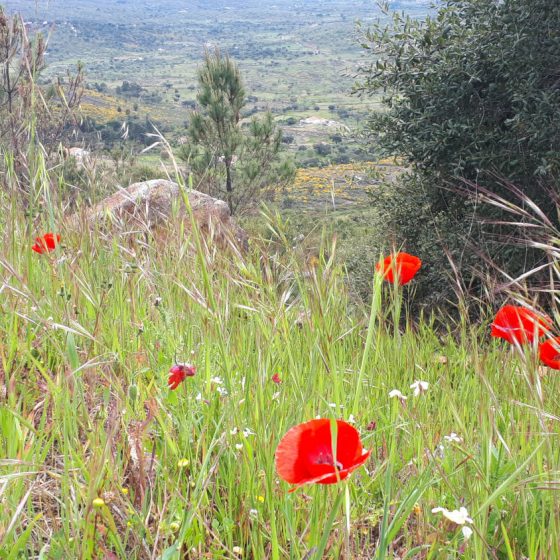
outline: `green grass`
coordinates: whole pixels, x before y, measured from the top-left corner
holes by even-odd
[[[524,357],[489,339],[486,325],[457,324],[449,333],[434,330],[430,321],[409,318],[390,288],[375,282],[374,312],[350,306],[341,269],[325,257],[332,249],[325,244],[317,265],[310,269],[303,254],[292,248],[276,218],[266,217],[274,242],[254,242],[251,253],[244,256],[207,247],[172,220],[166,238],[67,231],[55,217],[33,228],[4,200],[0,222],[4,239],[0,254],[0,558],[226,558],[285,559],[392,558],[559,559],[557,426],[560,413],[558,376],[536,368],[530,352]],[[307,487],[292,494],[274,471],[274,452],[280,438],[293,425],[319,416],[354,420],[366,448],[374,450],[368,463],[340,485]],[[465,544],[460,529],[430,511],[439,505],[452,510],[465,505],[473,519],[474,536]],[[173,393],[166,388],[167,372],[174,361],[191,361],[199,370]],[[51,254],[40,256],[29,250],[34,236],[44,230],[60,231],[64,244]],[[417,378],[430,383],[427,393],[413,398],[410,386]],[[387,395],[395,388],[410,396],[404,405]],[[345,515],[350,514],[349,544],[345,545]],[[453,431],[462,438],[459,444],[443,439]],[[393,319],[401,315],[402,329],[393,329]],[[282,385],[271,382],[273,373],[280,373]]]

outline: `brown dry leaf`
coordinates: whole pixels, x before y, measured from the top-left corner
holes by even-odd
[[[142,422],[137,421],[131,422],[128,428],[127,433],[128,450],[129,460],[126,471],[130,486],[134,489],[135,505],[140,506],[143,502],[147,486],[153,482],[155,471],[155,457],[153,453],[149,453],[145,451],[143,443],[149,426],[156,414],[157,410],[157,403],[155,399],[150,399],[143,404],[147,414],[146,420]]]

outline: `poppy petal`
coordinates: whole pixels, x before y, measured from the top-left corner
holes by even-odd
[[[60,234],[55,234],[50,232],[43,235],[42,237],[38,237],[35,239],[36,243],[32,246],[32,250],[37,253],[42,254],[54,250],[60,242],[61,238]]]
[[[307,471],[305,461],[302,454],[300,454],[301,442],[304,434],[309,428],[307,423],[292,427],[285,435],[280,442],[276,450],[275,456],[276,468],[278,473],[281,478],[290,483],[295,484],[307,476]]]
[[[332,423],[330,419],[315,419],[291,428],[282,439],[277,447],[275,459],[277,472],[282,479],[297,486],[310,483],[329,484],[335,483],[346,478],[348,474],[363,464],[369,456],[369,452],[364,452],[357,430],[349,424],[341,420],[336,420],[336,454],[332,450],[333,436],[331,431]]]
[[[410,282],[415,276],[422,264],[421,260],[417,257],[403,252],[390,255],[376,265],[376,270],[383,274],[384,280],[391,283],[395,283],[395,273],[399,285],[404,285]]]
[[[367,450],[362,454],[356,463],[349,467],[338,471],[338,479],[336,472],[330,472],[311,478],[306,479],[300,482],[295,484],[293,488],[289,490],[290,494],[302,486],[309,483],[330,484],[334,484],[347,478],[349,474],[361,466],[367,461],[371,454],[371,450]]]
[[[187,377],[191,377],[195,375],[196,371],[195,365],[187,364],[175,364],[170,368],[169,372],[168,385],[171,390],[175,390]]]
[[[532,343],[535,338],[540,338],[550,330],[552,323],[551,319],[547,316],[536,312],[526,307],[511,305],[505,305],[497,312],[494,320],[491,326],[491,336],[504,339],[511,344],[519,344]]]
[[[560,370],[560,337],[556,337],[548,339],[539,346],[539,357],[542,362],[549,367],[556,370]]]

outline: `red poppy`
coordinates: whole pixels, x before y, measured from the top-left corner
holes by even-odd
[[[275,373],[271,378],[272,381],[277,384],[281,384],[282,382],[282,381],[278,373]]]
[[[187,377],[191,377],[195,375],[196,371],[195,365],[187,364],[176,364],[170,368],[169,372],[168,385],[171,390],[175,390]]]
[[[502,338],[512,344],[516,344],[532,343],[535,337],[538,339],[551,329],[551,319],[545,315],[537,313],[528,308],[512,305],[504,305],[497,313],[491,327],[491,336],[498,338]]]
[[[278,445],[275,456],[276,469],[280,477],[288,483],[298,486],[309,483],[332,484],[344,479],[353,471],[365,463],[371,452],[363,449],[359,434],[353,426],[341,420],[336,421],[337,428],[336,443],[336,457],[333,458],[331,426],[331,419],[316,419],[293,427],[287,432]]]
[[[59,243],[61,238],[60,234],[48,233],[40,237],[35,238],[36,243],[32,246],[32,250],[37,253],[42,254],[48,252],[53,251]]]
[[[421,267],[422,263],[418,257],[403,252],[399,252],[393,255],[390,255],[376,265],[376,270],[383,273],[383,279],[393,284],[395,280],[395,267],[397,274],[397,280],[399,285],[404,285],[411,281]]]
[[[553,369],[560,370],[560,337],[554,337],[547,340],[539,345],[539,355],[540,359],[544,364]]]

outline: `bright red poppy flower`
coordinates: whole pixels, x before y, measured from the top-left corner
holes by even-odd
[[[47,233],[41,237],[36,238],[36,243],[32,246],[32,250],[37,253],[42,254],[48,252],[53,251],[60,242],[61,236],[58,234],[51,233]]]
[[[417,257],[404,252],[398,252],[398,253],[390,255],[376,265],[376,270],[383,274],[383,279],[391,283],[395,283],[395,272],[396,272],[398,284],[402,286],[410,282],[415,276],[422,264],[421,260]]]
[[[195,365],[187,364],[176,364],[170,368],[169,372],[168,385],[171,390],[175,390],[187,377],[191,377],[195,375],[196,371]]]
[[[560,337],[554,337],[547,340],[539,345],[539,355],[540,359],[544,364],[553,369],[560,370]]]
[[[516,344],[532,343],[535,337],[538,339],[549,331],[552,323],[549,317],[543,314],[540,314],[526,307],[511,305],[504,305],[497,313],[491,327],[491,336],[504,339],[511,344]]]
[[[282,381],[278,373],[276,373],[272,375],[271,380],[276,384],[281,384],[282,382]]]
[[[353,471],[365,463],[371,452],[363,449],[359,434],[353,426],[341,420],[336,421],[337,430],[336,439],[336,457],[333,457],[331,425],[331,419],[316,419],[293,427],[287,432],[278,445],[275,456],[276,469],[280,477],[287,482],[298,487],[307,483],[332,484],[344,479]]]

